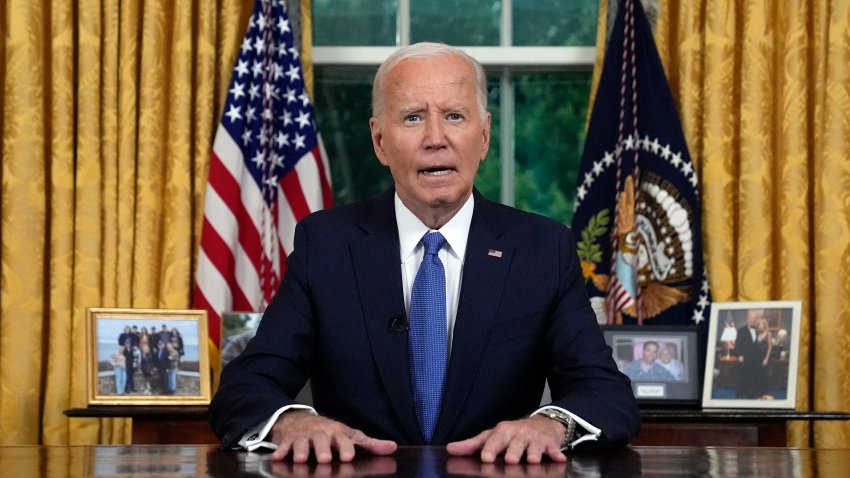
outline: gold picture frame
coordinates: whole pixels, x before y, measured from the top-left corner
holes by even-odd
[[[88,405],[207,405],[211,397],[211,383],[208,345],[207,312],[202,310],[146,309],[120,308],[88,308],[86,316],[87,338],[86,344]]]

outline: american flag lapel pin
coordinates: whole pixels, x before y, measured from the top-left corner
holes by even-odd
[[[488,255],[491,256],[499,258],[503,257],[502,256],[502,251],[498,250],[490,249],[488,251]]]

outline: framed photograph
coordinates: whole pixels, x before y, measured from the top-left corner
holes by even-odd
[[[631,379],[633,392],[639,404],[668,404],[695,405],[699,403],[699,388],[697,328],[693,326],[625,326],[607,325],[601,327],[607,344],[612,348],[614,358],[620,371]]]
[[[229,311],[222,313],[221,367],[223,369],[226,364],[240,354],[244,349],[248,342],[255,334],[263,314],[262,312],[239,312]]]
[[[104,308],[88,308],[87,313],[88,405],[207,405],[211,398],[206,310],[190,310]]]
[[[796,382],[799,347],[799,335],[801,316],[801,301],[773,301],[769,302],[712,302],[702,404],[706,408],[795,408]]]

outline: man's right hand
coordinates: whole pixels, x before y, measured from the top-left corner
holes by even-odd
[[[393,441],[376,439],[369,437],[359,430],[353,429],[337,421],[314,414],[306,410],[290,410],[281,414],[273,426],[271,436],[272,440],[278,447],[272,455],[272,460],[282,460],[291,454],[293,463],[303,463],[307,461],[312,450],[318,463],[330,463],[333,458],[333,450],[337,451],[340,461],[349,462],[355,457],[355,445],[374,455],[388,455],[396,452],[397,444]]]

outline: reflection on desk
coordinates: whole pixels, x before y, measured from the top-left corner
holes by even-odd
[[[441,447],[401,447],[395,455],[388,457],[375,457],[360,455],[351,463],[316,464],[294,464],[286,462],[272,462],[269,453],[221,452],[217,447],[184,445],[162,446],[136,445],[132,446],[0,447],[0,461],[6,471],[13,471],[16,476],[69,477],[285,477],[440,476],[500,477],[610,476],[625,477],[644,475],[655,476],[713,476],[724,477],[757,476],[806,477],[829,476],[845,476],[850,450],[842,449],[744,448],[700,447],[631,447],[571,456],[566,463],[545,462],[539,465],[509,465],[500,460],[493,464],[483,464],[476,458],[451,457]]]

